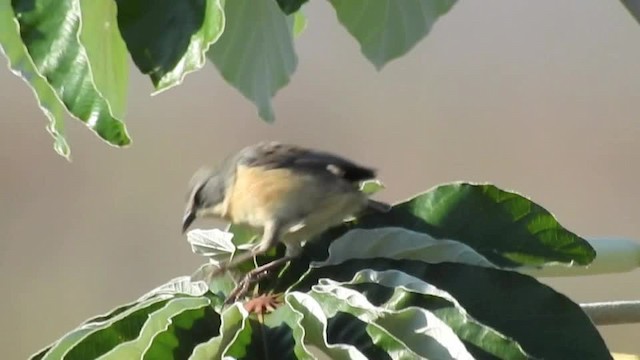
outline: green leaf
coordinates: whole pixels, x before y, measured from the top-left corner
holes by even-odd
[[[398,270],[417,278],[450,294],[477,321],[516,341],[526,353],[538,358],[551,359],[584,359],[588,358],[611,359],[610,354],[599,332],[579,306],[566,297],[531,277],[515,272],[455,263],[430,264],[414,260],[395,260],[380,258],[376,259],[354,259],[335,266],[312,268],[296,286],[288,291],[306,291],[319,283],[320,279],[331,279],[337,282],[350,281],[358,271],[369,269],[377,271]]]
[[[298,11],[304,3],[305,3],[309,0],[276,0],[280,8],[285,14],[289,15]]]
[[[92,357],[96,357],[107,352],[119,343],[122,339],[135,337],[137,332],[143,325],[147,315],[163,307],[167,300],[159,299],[154,299],[140,303],[129,304],[116,308],[106,315],[97,317],[88,321],[65,335],[51,346],[44,356],[38,358],[45,360],[55,360],[63,358],[71,360],[76,359],[84,359],[83,354]],[[121,331],[120,335],[112,336]],[[123,323],[129,326],[122,327]],[[37,356],[43,355],[41,351]]]
[[[412,259],[430,263],[449,262],[456,262],[488,267],[496,267],[492,263],[465,244],[451,240],[437,240],[425,234],[401,228],[376,228],[374,229],[353,229],[332,242],[328,250],[329,256],[324,261],[312,263],[310,267],[320,267],[336,265],[352,259],[373,259],[381,257],[393,259],[408,260]]]
[[[249,359],[256,359],[309,360],[314,359],[309,354],[303,351],[301,347],[296,345],[292,328],[287,324],[281,321],[278,325],[272,324],[268,324],[265,318],[265,324],[258,321],[250,318],[249,322],[251,327],[251,336],[250,343],[246,344],[245,352],[242,358]],[[270,314],[271,319],[274,314]]]
[[[129,80],[129,74],[128,53],[124,42],[121,37],[115,20],[117,12],[116,3],[111,0],[80,0],[82,26],[80,34],[80,41],[85,48],[91,66],[91,70],[96,87],[108,102],[111,111],[114,116],[122,118],[125,114],[127,89]]]
[[[47,131],[51,134],[54,139],[54,150],[65,158],[70,159],[70,151],[67,143],[64,137],[64,117],[66,112],[62,103],[58,98],[54,90],[43,76],[39,74],[25,47],[19,34],[18,24],[14,17],[15,15],[8,1],[0,2],[0,46],[7,57],[9,62],[9,66],[13,73],[21,78],[29,84],[35,95],[38,101],[39,106],[49,120]]]
[[[116,107],[125,102],[121,99],[126,97],[126,70],[118,67],[125,63],[117,57],[125,55],[120,51],[116,26],[109,26],[114,23],[114,13],[110,9],[109,0],[100,0],[101,4],[93,4],[89,10],[94,11],[106,11],[102,14],[82,14],[80,1],[70,0],[53,1],[39,0],[12,0],[12,5],[20,27],[20,36],[39,74],[43,76],[70,113],[82,121],[108,143],[118,146],[128,145],[130,141],[123,123],[112,111],[110,101],[115,100]],[[111,60],[92,59],[93,56],[103,56],[104,52],[100,54],[95,45],[85,47],[83,42],[97,41]],[[84,18],[99,22],[87,27],[80,27]],[[108,75],[93,76],[96,71],[108,71]],[[119,78],[107,81],[107,76]],[[94,69],[92,61],[99,65]]]
[[[300,36],[307,26],[307,19],[304,14],[300,11],[298,11],[294,13],[294,19],[293,32],[295,37],[296,37]]]
[[[418,308],[411,308],[395,311],[377,307],[370,303],[365,296],[356,291],[341,286],[337,283],[329,280],[323,281],[314,286],[309,293],[320,305],[327,316],[332,319],[327,329],[329,341],[351,344],[358,347],[367,357],[377,359],[381,358],[378,352],[383,351],[396,358],[473,359],[462,343],[448,326],[428,311]]]
[[[383,190],[386,188],[384,184],[381,181],[377,180],[368,180],[363,182],[362,183],[360,189],[360,190],[366,194],[371,195]]]
[[[298,320],[300,325],[305,331],[301,334],[303,344],[312,344],[330,359],[335,360],[366,360],[366,358],[355,346],[341,343],[337,343],[329,344],[327,336],[327,318],[316,300],[307,294],[298,292],[285,294],[285,303],[290,307],[292,311],[302,315]]]
[[[348,232],[344,229],[335,229],[324,234],[322,238],[317,241],[306,244],[303,248],[304,255],[292,260],[289,266],[285,268],[279,277],[271,281],[265,279],[261,284],[262,288],[272,288],[276,291],[284,291],[295,284],[309,268],[324,267],[339,264],[352,259],[368,259],[385,258],[402,260],[407,259],[412,259],[430,263],[449,262],[457,262],[489,267],[496,267],[491,262],[467,245],[457,241],[436,239],[427,234],[396,227],[381,228],[367,229],[354,228]]]
[[[205,54],[211,45],[218,40],[225,27],[225,16],[220,0],[116,0],[118,11],[118,24],[125,42],[138,69],[143,73],[149,75],[156,89],[163,90],[180,84],[188,73],[198,70],[206,63]]]
[[[480,323],[471,317],[450,294],[406,273],[395,270],[391,270],[380,272],[369,270],[358,271],[351,281],[339,283],[341,285],[363,293],[371,303],[379,307],[392,310],[400,310],[413,306],[423,308],[432,312],[453,329],[456,334],[463,340],[475,358],[486,358],[488,354],[504,359],[528,359],[529,357],[518,343],[491,328]]]
[[[269,122],[273,122],[275,118],[271,104],[271,99],[277,91],[288,83],[291,75],[297,67],[297,57],[294,51],[293,42],[293,16],[286,17],[273,0],[234,0],[225,2],[225,12],[227,19],[227,24],[224,32],[219,40],[212,46],[207,55],[210,60],[214,63],[225,80],[237,89],[257,106],[260,117]]]
[[[341,23],[360,44],[362,52],[374,65],[379,70],[390,61],[407,53],[424,37],[428,34],[435,22],[452,8],[457,0],[330,0]]]
[[[587,241],[561,226],[553,215],[539,205],[516,193],[502,190],[493,185],[484,184],[454,183],[439,186],[402,203],[396,204],[390,212],[385,214],[371,214],[359,220],[356,227],[369,228],[395,226],[429,234],[439,239],[453,239],[467,244],[495,264],[503,267],[525,265],[539,265],[558,262],[588,265],[595,257],[595,251]]]
[[[150,291],[138,299],[138,303],[155,297],[170,296],[179,294],[197,297],[205,295],[208,291],[208,289],[205,283],[201,281],[192,281],[191,276],[182,276],[173,279],[162,285]]]
[[[137,337],[128,341],[123,341],[101,357],[101,359],[139,359],[144,358],[148,359],[175,358],[178,349],[184,351],[186,346],[188,351],[185,356],[176,358],[180,359],[189,355],[197,343],[208,340],[212,336],[214,336],[219,323],[208,321],[213,327],[202,329],[207,332],[199,332],[191,328],[196,319],[201,319],[205,314],[205,308],[209,309],[208,315],[215,315],[210,320],[215,320],[217,315],[209,306],[209,299],[205,297],[183,297],[169,300],[164,307],[150,314],[146,320]],[[191,331],[191,336],[179,336],[174,332],[178,329]],[[166,356],[166,354],[174,354],[173,358]],[[154,354],[165,354],[165,356],[154,356]],[[190,324],[184,326],[185,319]]]
[[[231,306],[221,313],[221,325],[217,336],[212,338],[206,342],[200,344],[196,346],[189,360],[198,360],[219,359],[223,358],[223,354],[231,345],[236,339],[241,331],[247,326],[248,320],[248,313],[241,304],[237,303]]]

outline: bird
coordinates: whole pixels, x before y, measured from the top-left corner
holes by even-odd
[[[225,160],[216,168],[204,167],[195,172],[190,181],[187,202],[182,222],[182,233],[186,232],[197,218],[213,218],[249,227],[263,236],[250,251],[222,264],[209,276],[214,277],[252,258],[264,254],[281,242],[285,245],[286,251],[283,257],[261,266],[249,272],[226,301],[237,299],[259,275],[267,273],[276,267],[293,259],[301,254],[303,243],[314,239],[323,232],[365,211],[388,212],[392,205],[372,199],[360,189],[360,182],[376,178],[376,169],[363,166],[336,154],[278,141],[263,141],[243,148]]]

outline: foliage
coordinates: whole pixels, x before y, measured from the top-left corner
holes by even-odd
[[[232,254],[248,250],[257,237],[252,232],[237,226],[222,230],[193,230],[187,235],[193,251],[210,259],[192,275],[177,278],[132,302],[86,322],[34,356],[33,359],[143,358],[148,359],[314,359],[321,353],[332,359],[524,359],[611,358],[601,336],[579,306],[566,297],[531,277],[513,271],[526,267],[553,264],[589,264],[596,254],[587,241],[561,226],[551,214],[525,197],[487,184],[454,183],[442,185],[395,205],[390,213],[383,215],[365,215],[328,231],[305,245],[303,255],[257,285],[254,294],[226,307],[222,303],[244,272],[283,255],[282,245],[272,254],[248,262],[244,268],[213,279],[207,279],[207,272]],[[281,301],[265,314],[253,312],[251,306],[261,294],[271,294]],[[373,192],[383,187],[373,182],[363,188]]]
[[[48,131],[54,136],[54,150],[68,158],[70,151],[64,135],[64,112],[81,121],[107,143],[120,147],[129,145],[131,140],[123,123],[129,79],[128,55],[140,71],[149,77],[158,93],[181,83],[187,74],[201,69],[208,59],[218,70],[226,81],[257,106],[260,117],[267,121],[276,120],[270,100],[279,90],[288,84],[297,66],[294,39],[307,26],[302,10],[306,0],[186,0],[182,1],[162,0],[12,0],[0,3],[0,44],[14,73],[24,79],[33,90],[41,109],[49,119]],[[391,61],[406,54],[427,35],[439,19],[453,8],[457,0],[330,0],[339,22],[357,41],[364,56],[379,70]],[[638,1],[622,1],[637,19],[640,9]]]

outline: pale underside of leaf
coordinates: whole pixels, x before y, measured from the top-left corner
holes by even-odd
[[[324,261],[310,264],[314,267],[319,267],[335,265],[351,259],[363,259],[383,257],[393,259],[399,259],[418,260],[430,263],[436,263],[448,261],[488,267],[496,267],[492,263],[465,244],[451,240],[438,240],[426,234],[401,228],[391,227],[370,229],[353,229],[331,243],[329,250],[329,257]]]
[[[210,60],[214,63],[225,80],[237,89],[257,106],[259,115],[265,120],[271,122],[275,119],[271,103],[271,99],[277,91],[288,83],[291,75],[297,67],[297,57],[294,51],[293,41],[294,23],[293,15],[285,16],[274,0],[234,0],[225,2],[225,12],[227,19],[226,29],[218,41],[212,46],[207,55]]]
[[[343,25],[359,43],[363,54],[369,59],[378,70],[385,66],[388,62],[404,55],[412,49],[421,39],[427,35],[437,20],[448,12],[456,2],[456,0],[330,0],[336,12],[338,19]]]

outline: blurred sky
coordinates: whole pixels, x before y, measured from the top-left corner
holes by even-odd
[[[7,70],[0,71],[0,283],[4,291],[0,308],[0,346],[7,359],[26,358],[87,318],[134,299],[170,278],[191,273],[203,260],[193,254],[179,229],[187,183],[195,169],[206,163],[213,164],[242,146],[264,139],[276,139],[334,151],[378,168],[387,188],[379,197],[395,202],[443,182],[459,180],[488,181],[529,196],[555,214],[564,226],[584,236],[617,236],[639,239],[640,127],[640,27],[618,1],[591,0],[539,1],[509,0],[461,1],[412,52],[377,72],[360,53],[357,43],[339,24],[328,1],[312,1],[303,8],[309,19],[307,28],[296,44],[300,62],[291,82],[275,99],[277,122],[271,126],[258,119],[254,106],[221,79],[212,65],[187,77],[184,85],[151,98],[151,82],[133,70],[126,121],[134,142],[130,148],[117,150],[104,144],[81,124],[70,120],[67,126],[74,162],[68,163],[52,151],[52,140],[44,129],[46,120],[27,85]],[[639,271],[625,274],[544,281],[579,302],[640,299]],[[639,325],[600,328],[612,350],[640,353]]]

